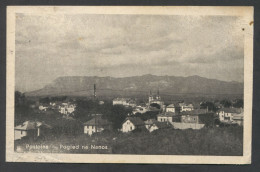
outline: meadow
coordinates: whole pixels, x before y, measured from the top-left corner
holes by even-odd
[[[35,152],[58,153],[87,153],[91,154],[95,153],[100,154],[132,154],[155,155],[194,155],[239,156],[243,156],[243,128],[238,126],[234,126],[232,127],[224,127],[204,128],[200,130],[183,130],[167,129],[157,130],[151,133],[147,131],[126,133],[116,132],[108,132],[100,133],[89,136],[83,134],[73,135],[68,135],[50,136],[42,138],[38,138],[37,140],[29,139],[24,139],[15,141],[15,148],[17,152]],[[28,145],[48,146],[48,149],[33,149],[28,148]]]

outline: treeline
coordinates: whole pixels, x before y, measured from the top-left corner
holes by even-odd
[[[77,100],[76,102],[77,106],[75,111],[74,114],[75,114],[74,117],[79,120],[83,122],[85,122],[89,120],[95,116],[92,115],[97,114],[103,114],[103,116],[102,117],[112,122],[113,127],[115,130],[121,128],[121,125],[127,116],[127,115],[131,113],[132,109],[128,108],[123,107],[125,106],[117,105],[113,106],[111,102],[105,102],[104,104],[100,104],[98,100]]]

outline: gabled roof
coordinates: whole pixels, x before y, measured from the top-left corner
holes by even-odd
[[[95,126],[100,126],[111,125],[112,123],[105,119],[102,119],[101,116],[97,116],[88,121],[84,123],[84,125]]]
[[[166,128],[170,126],[166,123],[168,122],[158,122],[158,121],[153,125],[156,125],[159,129],[164,128]]]
[[[161,128],[165,128],[169,127],[167,123],[168,122],[160,122],[154,119],[147,119],[149,120],[145,121],[145,124],[148,125],[155,125],[160,129]]]
[[[158,121],[155,119],[149,119],[143,122],[147,125],[150,125],[156,123]]]
[[[176,106],[173,104],[171,104],[166,107],[168,108],[174,108]]]
[[[128,98],[117,98],[113,99],[113,101],[130,101],[132,99]]]
[[[242,113],[243,110],[239,108],[223,108],[218,111],[224,111],[226,113]]]
[[[165,112],[157,115],[157,116],[166,117],[170,117],[178,115],[177,114],[173,112]]]
[[[145,124],[143,120],[141,118],[137,117],[127,117],[124,122],[128,120],[129,120],[135,125],[144,125]]]
[[[43,127],[51,129],[52,128],[51,126],[46,124],[43,122],[27,121],[26,121],[21,125],[19,125],[14,128],[17,130],[31,130],[36,129],[40,127]]]
[[[192,107],[193,107],[193,104],[189,103],[190,104],[183,103],[179,103],[179,106]]]

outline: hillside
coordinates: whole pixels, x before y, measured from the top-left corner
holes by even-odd
[[[226,94],[230,95],[235,94],[243,95],[243,83],[235,82],[227,82],[213,79],[209,79],[198,76],[181,77],[171,76],[165,76],[145,75],[142,76],[136,76],[120,78],[108,77],[86,76],[72,76],[60,77],[56,79],[50,84],[39,90],[34,91],[25,93],[27,97],[28,96],[66,95],[71,96],[89,96],[93,94],[93,85],[96,84],[97,94],[101,96],[112,95],[120,95],[122,94],[127,95],[131,95],[135,94],[140,95],[147,95],[151,89],[155,93],[159,89],[161,94],[166,94],[172,95],[177,94],[206,94],[211,95],[222,94]]]

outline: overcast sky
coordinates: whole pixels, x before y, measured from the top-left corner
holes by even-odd
[[[135,15],[100,15],[80,14],[68,15],[58,14],[46,16],[36,16],[21,14],[17,14],[16,19],[16,90],[25,91],[29,91],[41,88],[55,79],[60,76],[105,76],[120,77],[142,75],[146,74],[184,76],[198,75],[204,77],[228,81],[236,81],[243,82],[243,32],[241,28],[239,18],[235,17],[217,16],[181,16]]]

